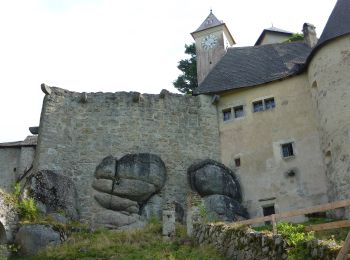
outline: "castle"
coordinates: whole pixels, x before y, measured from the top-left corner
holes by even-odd
[[[117,175],[120,165],[126,169],[136,154],[151,154],[146,159],[150,169],[167,172],[159,194],[146,204],[150,209],[175,202],[186,212],[186,199],[191,190],[188,180],[187,171],[197,161],[207,159],[218,161],[234,171],[241,186],[243,203],[251,217],[266,215],[347,198],[350,194],[350,75],[350,0],[338,0],[321,36],[317,41],[313,25],[303,24],[304,41],[284,42],[292,34],[273,27],[263,31],[254,47],[231,47],[235,42],[227,26],[211,13],[192,35],[196,43],[199,86],[194,96],[184,96],[163,91],[158,95],[141,94],[136,92],[100,93],[76,93],[42,84],[42,89],[45,94],[39,128],[31,128],[33,135],[22,142],[0,143],[0,189],[9,193],[15,182],[25,178],[24,173],[47,171],[55,172],[68,179],[76,186],[76,212],[80,220],[114,225],[116,217],[120,223],[136,223],[137,216],[132,213],[138,203],[123,200],[132,210],[127,214],[108,211],[101,215],[101,198],[98,192],[105,190],[106,181],[97,183],[95,179],[110,174]],[[0,215],[0,241],[11,236],[13,220],[3,211]],[[349,212],[337,212],[342,216],[349,216]],[[150,185],[150,194],[155,192]]]

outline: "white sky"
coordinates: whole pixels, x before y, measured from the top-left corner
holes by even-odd
[[[158,93],[164,88],[176,93],[172,83],[180,73],[176,67],[179,60],[186,57],[184,53],[184,44],[193,42],[190,35],[203,21],[209,13],[210,7],[217,17],[225,22],[239,46],[253,45],[264,28],[270,27],[272,23],[275,27],[299,33],[304,22],[314,23],[319,37],[337,0],[229,0],[179,0],[175,1],[155,0],[142,1],[138,0],[119,1],[107,0],[0,0],[0,134],[0,142],[23,140],[29,134],[28,127],[39,125],[41,106],[44,95],[39,88],[41,83],[81,92],[95,92],[138,91],[144,93]]]

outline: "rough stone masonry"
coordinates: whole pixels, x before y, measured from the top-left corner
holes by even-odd
[[[164,163],[166,172],[166,179],[165,184],[159,194],[163,208],[172,203],[177,203],[185,209],[186,194],[191,190],[187,180],[187,168],[197,161],[205,159],[219,160],[219,134],[216,108],[211,102],[210,98],[205,96],[186,96],[170,93],[164,90],[159,95],[141,94],[136,92],[98,93],[77,93],[53,87],[46,91],[40,121],[39,137],[34,165],[34,171],[49,170],[71,178],[76,187],[79,218],[84,221],[94,222],[102,208],[95,198],[93,185],[96,168],[106,156],[111,156],[117,160],[128,154],[150,153],[160,157]]]

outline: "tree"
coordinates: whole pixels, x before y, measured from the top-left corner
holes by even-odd
[[[197,76],[197,71],[196,52],[195,43],[193,43],[189,45],[185,44],[185,54],[192,56],[188,59],[184,59],[179,61],[177,68],[181,71],[182,71],[182,75],[178,76],[178,77],[173,83],[174,87],[178,89],[180,92],[188,94],[192,94],[194,89],[198,87]]]

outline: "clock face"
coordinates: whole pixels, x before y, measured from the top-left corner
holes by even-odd
[[[205,36],[203,40],[202,41],[202,47],[206,50],[208,50],[214,47],[217,43],[217,41],[218,41],[216,36],[211,34],[206,36]]]

